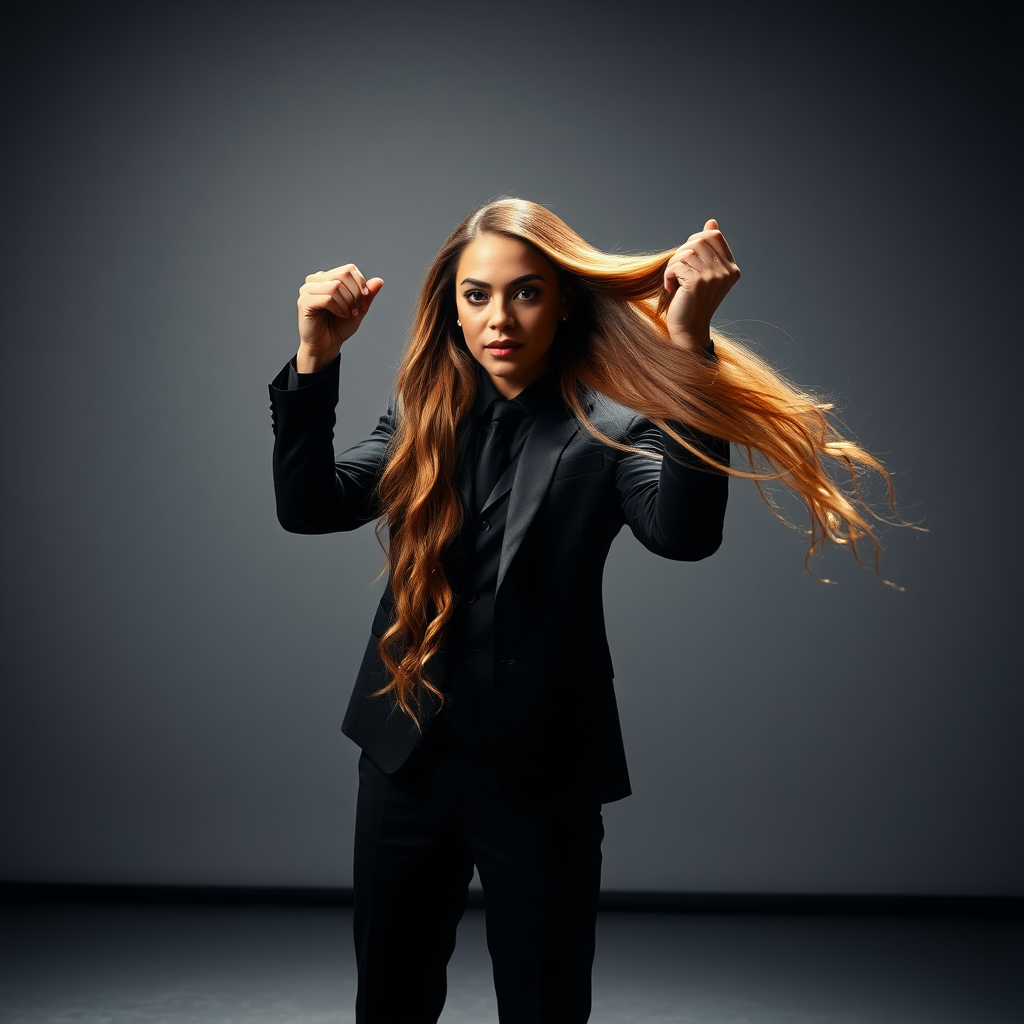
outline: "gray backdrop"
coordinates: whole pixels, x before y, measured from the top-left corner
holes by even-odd
[[[543,202],[602,248],[669,248],[717,216],[745,273],[720,315],[782,370],[839,398],[851,430],[893,468],[903,514],[930,530],[887,529],[885,575],[906,588],[897,593],[842,555],[820,565],[831,586],[804,574],[801,536],[774,520],[750,484],[734,483],[723,550],[699,565],[664,563],[622,536],[607,567],[606,605],[635,796],[607,808],[606,887],[625,889],[846,893],[1024,893],[1019,617],[1021,484],[1014,434],[1020,376],[1017,139],[1009,104],[1019,36],[1012,5],[816,6],[665,4],[361,4],[300,2],[193,7],[95,4],[22,10],[9,24],[4,290],[2,823],[0,878],[43,881],[311,885],[348,885],[356,750],[337,730],[375,605],[382,557],[370,531],[334,537],[290,537],[274,520],[267,383],[295,349],[294,298],[305,273],[352,260],[387,284],[344,357],[339,447],[369,430],[391,385],[421,271],[451,228],[474,205],[506,192]]]

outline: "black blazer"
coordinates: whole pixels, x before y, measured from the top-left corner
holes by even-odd
[[[613,670],[606,637],[602,603],[602,573],[610,543],[625,523],[651,552],[676,560],[698,560],[713,554],[721,543],[729,477],[695,468],[700,462],[642,417],[594,393],[587,410],[593,422],[610,437],[659,456],[624,453],[596,441],[559,404],[537,417],[523,448],[511,487],[494,606],[494,753],[499,780],[509,801],[523,811],[608,802],[629,795],[630,788],[612,682]],[[274,476],[279,522],[290,532],[315,534],[353,529],[379,517],[375,486],[396,421],[390,408],[367,439],[335,457],[333,443],[339,360],[310,385],[288,391],[285,370],[270,387],[275,434]],[[390,621],[393,604],[389,583],[380,602],[342,729],[387,773],[399,769],[421,737],[407,716],[392,709],[389,697],[371,696],[387,681],[376,644]],[[701,434],[697,440],[719,461],[728,461],[728,444]],[[445,651],[429,666],[430,678],[445,691]],[[436,709],[428,698],[420,722],[426,730]]]

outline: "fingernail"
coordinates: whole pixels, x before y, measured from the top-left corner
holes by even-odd
[[[370,293],[368,288],[365,285],[362,289],[362,294],[365,296],[369,296]]]
[[[352,314],[354,317],[359,315],[359,311],[357,307],[356,309],[353,309]]]

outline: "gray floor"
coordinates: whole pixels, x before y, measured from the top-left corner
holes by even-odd
[[[593,1024],[636,1022],[723,1024],[1019,1024],[1024,1021],[1024,922],[1009,920],[975,919],[606,913],[600,918]],[[6,1024],[340,1024],[353,1021],[354,970],[349,937],[350,911],[335,908],[54,905],[22,905],[5,907],[0,916],[0,1019]],[[483,937],[482,911],[469,911],[450,972],[450,993],[443,1024],[486,1024],[497,1020]]]

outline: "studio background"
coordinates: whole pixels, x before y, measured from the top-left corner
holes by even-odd
[[[1018,136],[1011,107],[1019,29],[1014,5],[851,6],[651,4],[297,4],[25,6],[8,21],[3,289],[3,650],[0,878],[8,881],[347,887],[358,750],[337,731],[377,602],[382,555],[370,531],[327,537],[288,536],[275,521],[267,383],[296,349],[295,296],[305,274],[352,260],[387,284],[343,356],[337,447],[351,445],[372,428],[390,388],[422,271],[448,232],[472,207],[506,192],[546,204],[597,246],[627,250],[671,248],[716,216],[744,272],[719,315],[783,372],[838,399],[850,429],[894,470],[901,513],[929,530],[886,529],[883,575],[906,589],[898,593],[840,552],[816,566],[831,586],[803,572],[803,537],[774,520],[750,484],[733,483],[723,549],[698,565],[662,562],[625,534],[614,545],[605,580],[606,611],[635,796],[606,808],[605,888],[719,893],[1024,894],[1019,619],[1021,481],[1015,444],[1020,382]]]

